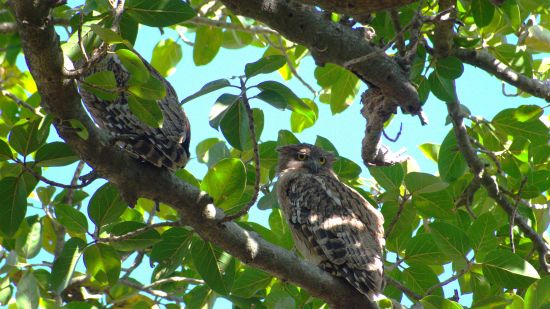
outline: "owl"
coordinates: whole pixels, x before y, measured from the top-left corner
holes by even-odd
[[[335,158],[333,154],[313,145],[303,143],[278,148],[279,155],[277,192],[279,204],[289,225],[297,249],[305,259],[335,276],[343,278],[359,291],[372,300],[378,299],[384,287],[383,270],[383,249],[385,245],[382,214],[365,200],[359,193],[339,180],[332,168]]]
[[[152,76],[163,83],[166,89],[166,96],[157,102],[163,114],[163,125],[158,128],[151,127],[138,119],[130,110],[128,103],[128,92],[124,91],[128,86],[128,82],[131,77],[129,71],[124,67],[116,54],[110,52],[87,72],[88,75],[102,71],[113,71],[117,85],[120,90],[116,99],[109,101],[100,98],[88,91],[79,83],[79,91],[87,109],[98,126],[110,132],[117,144],[135,158],[139,158],[158,167],[165,167],[171,170],[175,170],[185,166],[190,156],[189,148],[190,142],[190,125],[186,115],[180,105],[175,91],[169,82],[165,79],[146,61],[141,59]]]

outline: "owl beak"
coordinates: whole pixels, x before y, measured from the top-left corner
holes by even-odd
[[[309,165],[312,171],[315,173],[319,172],[321,168],[321,164],[320,163],[316,161],[311,161]]]

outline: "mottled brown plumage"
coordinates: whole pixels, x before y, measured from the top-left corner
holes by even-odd
[[[128,87],[128,81],[131,77],[128,71],[121,63],[116,54],[109,53],[88,71],[88,75],[102,71],[110,71],[114,73],[118,88],[122,90],[116,99],[111,101],[104,100],[91,93],[79,84],[79,91],[86,107],[99,127],[107,130],[112,134],[117,144],[134,156],[150,163],[158,167],[165,167],[171,170],[175,170],[184,167],[189,159],[190,127],[189,121],[180,105],[175,91],[169,82],[165,79],[146,61],[141,59],[152,76],[163,83],[166,88],[166,96],[157,102],[163,114],[163,125],[159,128],[153,128],[139,120],[130,110],[128,104],[128,92],[122,91]]]
[[[358,192],[341,182],[332,169],[332,164],[335,160],[334,155],[310,144],[297,144],[279,148],[279,164],[278,168],[279,180],[277,186],[278,200],[292,232],[296,247],[304,258],[336,276],[345,278],[355,288],[372,299],[377,297],[382,291],[384,285],[382,252],[385,244],[383,226],[383,218],[380,212],[367,202]]]

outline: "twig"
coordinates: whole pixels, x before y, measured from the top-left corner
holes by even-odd
[[[464,191],[460,197],[456,200],[455,204],[457,207],[463,204],[464,204],[466,209],[469,214],[474,220],[478,218],[477,217],[471,208],[472,201],[475,194],[479,189],[481,185],[480,180],[478,177],[474,176],[474,177],[468,186]]]
[[[194,46],[194,43],[187,38],[179,27],[176,28],[176,33],[177,33],[179,38],[186,44],[192,47]]]
[[[182,297],[172,296],[169,294],[163,291],[150,289],[146,288],[143,286],[127,279],[121,279],[117,282],[119,282],[129,287],[134,288],[154,296],[160,297],[169,300],[179,302],[184,302],[184,300]]]
[[[132,273],[135,269],[140,266],[143,260],[144,254],[145,256],[145,251],[141,250],[139,251],[138,251],[135,259],[131,266],[129,267],[125,270],[125,274],[120,278],[122,279],[128,279]]]
[[[116,7],[113,2],[113,22],[111,28],[112,31],[118,32],[119,25],[121,20],[124,9],[125,0],[113,0],[116,1]]]
[[[509,234],[511,250],[514,254],[516,251],[514,240],[514,236],[513,231],[515,218],[520,201],[520,197],[523,189],[527,181],[527,177],[524,177],[521,182],[518,191],[517,195],[515,199],[515,202],[512,214],[510,217],[510,221]]]
[[[193,19],[186,21],[186,23],[196,25],[205,25],[235,30],[252,33],[253,34],[272,34],[279,35],[279,33],[272,29],[267,27],[259,26],[244,25],[240,25],[233,23],[228,23],[224,21],[219,20],[215,20],[203,17],[194,17]]]
[[[264,35],[264,38],[275,48],[281,51],[285,57],[287,62],[287,64],[290,69],[292,73],[312,94],[316,97],[318,96],[318,91],[317,91],[310,85],[298,74],[297,70],[286,51],[285,50],[284,45],[283,47],[282,37],[278,37],[279,41],[278,45],[272,43],[267,35]]]
[[[456,273],[456,274],[445,280],[427,289],[425,293],[426,296],[432,294],[436,289],[444,286],[454,281],[459,278],[467,272],[469,271],[472,265],[472,261],[468,261],[467,267],[457,272]]]
[[[240,77],[241,88],[242,90],[241,95],[241,99],[245,108],[246,109],[249,123],[249,130],[251,138],[253,148],[253,152],[255,169],[255,173],[254,192],[252,197],[250,201],[240,210],[235,214],[226,216],[221,219],[221,222],[231,221],[240,217],[246,214],[255,203],[258,197],[260,188],[260,165],[259,150],[255,127],[252,109],[251,109],[246,92],[246,87],[244,79]]]
[[[390,12],[391,21],[393,25],[394,29],[396,33],[395,38],[396,46],[398,53],[400,57],[404,57],[406,52],[405,47],[404,37],[403,36],[404,32],[401,26],[399,19],[399,14],[398,10],[394,9],[391,9]]]
[[[388,226],[388,228],[385,234],[385,238],[387,239],[390,235],[398,221],[404,209],[404,206],[408,199],[409,199],[410,195],[405,194],[401,199],[400,203],[399,204],[399,208],[396,214]]]
[[[85,165],[85,162],[81,160],[78,164],[73,175],[73,177],[70,184],[72,186],[76,186]],[[71,205],[73,204],[74,189],[68,189],[66,194],[65,199],[66,204]]]
[[[17,158],[14,158],[14,161],[18,163],[29,173],[37,179],[49,185],[59,187],[65,189],[80,189],[85,187],[89,185],[93,180],[89,182],[75,185],[68,185],[56,182],[48,179],[42,176],[37,173],[31,168],[26,165],[27,164],[23,162]]]
[[[160,285],[167,283],[187,283],[197,285],[201,285],[205,283],[204,280],[197,279],[193,278],[174,276],[175,277],[164,278],[166,279],[161,279],[151,283],[151,284],[144,286],[145,289],[147,289]]]
[[[97,238],[97,241],[102,242],[115,242],[125,240],[127,240],[137,235],[146,231],[154,229],[160,227],[181,226],[182,224],[181,222],[177,221],[171,221],[167,222],[163,222],[145,226],[137,229],[131,232],[118,236],[112,236],[101,238]]]
[[[387,282],[403,292],[409,298],[412,300],[417,301],[423,298],[422,297],[422,296],[418,294],[402,284],[402,283],[396,280],[389,276],[385,276],[386,282]]]
[[[9,98],[19,105],[27,109],[37,116],[44,117],[38,110],[27,103],[23,101],[16,96],[12,93],[4,89],[0,88],[1,92],[1,94]]]
[[[500,162],[498,159],[496,154],[485,147],[478,141],[472,137],[470,137],[472,144],[476,146],[480,152],[487,154],[491,159],[497,168],[497,171],[500,175],[502,172],[502,167]]]

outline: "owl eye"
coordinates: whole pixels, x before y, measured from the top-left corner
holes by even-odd
[[[307,159],[307,155],[302,153],[299,153],[297,157],[299,159],[297,160],[303,161]]]
[[[322,165],[326,163],[326,158],[325,157],[321,157],[320,156],[319,161]]]

